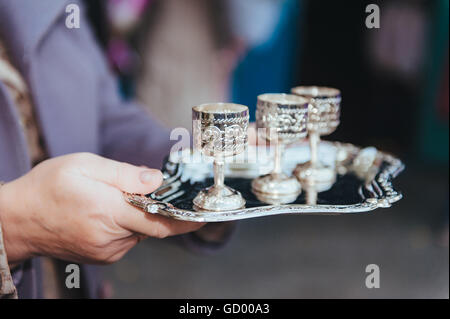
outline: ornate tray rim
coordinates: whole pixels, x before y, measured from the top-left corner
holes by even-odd
[[[318,205],[296,204],[270,205],[258,207],[246,208],[237,210],[216,212],[200,212],[176,208],[170,203],[154,200],[143,195],[136,194],[124,193],[126,201],[147,213],[154,214],[159,214],[176,219],[181,220],[195,222],[220,222],[237,220],[274,215],[297,214],[308,215],[337,215],[370,212],[378,208],[387,208],[402,198],[402,194],[394,189],[391,181],[403,171],[405,167],[401,160],[387,153],[377,150],[377,154],[382,160],[388,164],[383,169],[378,172],[375,179],[365,185],[365,189],[371,196],[365,198],[363,202],[355,204],[345,205]],[[165,185],[172,183],[180,178],[182,163],[173,163],[169,161],[168,165],[176,165],[176,173],[167,180]],[[346,144],[338,142],[327,142],[323,141],[323,143],[329,143],[339,147],[345,146],[360,150],[361,148],[348,143]],[[155,190],[152,194],[156,193],[159,190]]]

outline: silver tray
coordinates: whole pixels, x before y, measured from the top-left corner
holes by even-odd
[[[402,198],[402,194],[394,189],[392,181],[404,168],[404,164],[398,159],[373,147],[362,148],[346,143],[322,141],[319,147],[319,157],[322,162],[335,168],[337,175],[336,181],[325,190],[313,190],[316,204],[306,204],[310,200],[311,190],[302,192],[294,203],[281,205],[269,205],[258,200],[251,192],[250,185],[252,179],[271,170],[271,150],[265,147],[248,146],[247,151],[226,163],[225,184],[241,192],[247,203],[245,208],[231,211],[209,212],[194,210],[192,200],[199,190],[213,183],[211,160],[191,150],[170,154],[163,168],[164,182],[162,186],[151,194],[143,195],[125,193],[125,197],[128,202],[148,213],[159,214],[181,220],[199,222],[219,222],[282,214],[299,214],[330,215],[369,212],[377,208],[387,208]],[[309,148],[307,144],[298,144],[287,149],[284,156],[283,170],[290,174],[297,164],[309,161]]]

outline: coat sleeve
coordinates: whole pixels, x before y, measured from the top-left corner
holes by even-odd
[[[99,130],[101,155],[113,159],[130,163],[136,165],[145,165],[154,168],[161,168],[163,160],[169,153],[172,144],[177,141],[170,141],[170,130],[162,124],[149,113],[151,112],[135,101],[124,101],[120,95],[117,78],[111,72],[105,58],[98,47],[92,43],[96,57],[98,70],[99,113]]]
[[[137,103],[133,102],[123,102],[118,95],[118,89],[113,78],[109,75],[105,75],[102,81],[102,93],[100,123],[100,131],[101,153],[106,157],[136,165],[145,165],[154,168],[161,168],[163,160],[169,153],[173,141],[170,140],[170,131],[155,119]]]
[[[13,280],[11,275],[3,242],[2,227],[0,220],[0,299],[4,298],[9,299],[17,299],[17,291],[14,285]],[[0,190],[2,183],[0,180]]]

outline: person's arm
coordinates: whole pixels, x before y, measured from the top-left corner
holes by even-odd
[[[120,95],[117,77],[111,71],[101,50],[96,44],[94,39],[90,37],[92,41],[87,41],[83,44],[88,51],[92,52],[93,57],[96,61],[97,85],[97,91],[99,95],[98,105],[99,109],[100,141],[101,155],[113,159],[118,160],[136,165],[144,165],[153,168],[161,168],[162,163],[164,158],[169,154],[171,146],[176,141],[170,141],[170,130],[151,116],[150,112],[146,110],[136,101],[125,101]]]
[[[161,168],[164,158],[169,154],[172,144],[175,142],[170,140],[169,130],[154,119],[137,103],[129,103],[111,104],[107,100],[101,113],[102,120],[100,130],[101,128],[102,155],[109,158],[122,161],[136,165],[144,165],[153,168]],[[111,81],[104,80],[110,83],[103,84],[107,87],[112,85]],[[109,99],[113,97],[109,96],[104,99]]]
[[[146,214],[124,201],[122,192],[138,193],[143,194],[154,191],[161,184],[162,178],[161,173],[157,170],[140,167],[107,159],[88,153],[77,153],[50,159],[42,162],[22,177],[4,184],[0,189],[0,217],[3,236],[0,262],[2,273],[2,295],[15,294],[8,267],[16,265],[32,257],[42,255],[75,262],[101,264],[116,262],[137,243],[147,236],[163,238],[197,230],[205,224],[178,221],[159,215]]]

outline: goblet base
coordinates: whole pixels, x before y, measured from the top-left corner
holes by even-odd
[[[329,167],[323,166],[322,164],[318,164],[313,166],[310,161],[302,164],[298,164],[294,170],[292,175],[296,176],[300,183],[304,185],[313,186],[317,192],[322,192],[330,189],[336,180],[336,173],[334,169]]]
[[[297,199],[301,192],[301,185],[295,177],[290,177],[284,174],[276,174],[272,173],[255,179],[252,182],[252,192],[260,201],[271,204],[285,204],[293,202]]]
[[[195,210],[200,211],[223,211],[240,209],[244,207],[246,203],[240,192],[226,186],[212,186],[207,188],[200,191],[194,199],[193,202]]]

